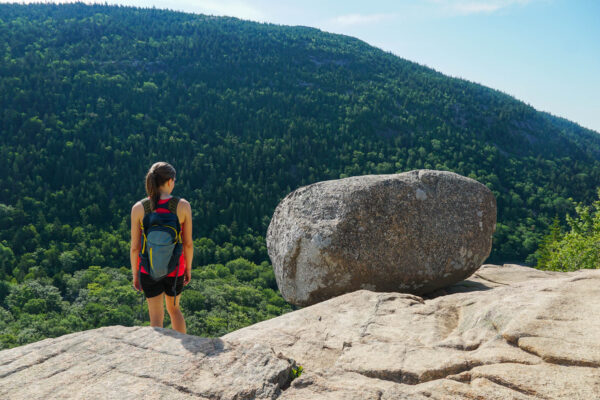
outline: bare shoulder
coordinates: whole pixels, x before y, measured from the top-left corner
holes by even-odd
[[[178,207],[178,211],[183,210],[191,210],[191,206],[189,202],[186,199],[182,198],[179,200]]]
[[[179,203],[177,204],[182,205],[182,204],[185,205],[186,207],[190,206],[189,200],[188,202],[185,198],[180,198]]]
[[[189,217],[191,220],[191,206],[189,202],[185,199],[181,198],[178,203],[177,208],[177,212],[178,216],[182,222],[185,222]]]
[[[140,200],[132,206],[132,210],[131,211],[132,215],[137,214],[138,214],[141,212],[143,212],[143,206]]]
[[[144,209],[142,204],[141,201],[137,201],[132,207],[131,212],[131,220],[134,221],[142,219],[144,213]]]

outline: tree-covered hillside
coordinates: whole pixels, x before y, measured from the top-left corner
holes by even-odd
[[[38,316],[53,312],[60,321],[91,298],[89,293],[102,291],[103,273],[126,285],[123,268],[128,268],[129,212],[133,203],[144,196],[143,176],[153,161],[166,160],[177,168],[176,194],[189,200],[194,212],[195,266],[206,266],[221,287],[241,285],[259,293],[242,300],[228,297],[225,305],[204,300],[183,305],[187,312],[224,313],[236,309],[251,322],[290,310],[276,291],[263,237],[276,204],[292,189],[318,181],[356,175],[402,172],[422,168],[450,170],[485,183],[497,196],[498,222],[490,262],[535,262],[534,253],[552,220],[574,210],[573,201],[592,202],[600,176],[600,140],[597,133],[544,113],[498,91],[441,74],[378,49],[356,39],[304,27],[291,27],[151,9],[94,5],[0,5],[0,159],[5,169],[0,176],[0,295],[0,325],[13,327],[7,343],[19,344],[33,339],[20,338],[16,326],[22,315]],[[121,321],[113,315],[126,315],[134,303],[125,294],[121,303],[108,301],[102,307],[108,315],[75,326],[84,327]],[[28,308],[13,299],[23,290],[35,301]],[[215,334],[227,329],[220,325],[199,328],[191,333]],[[24,318],[23,326],[38,325]],[[83,278],[85,272],[97,278]]]

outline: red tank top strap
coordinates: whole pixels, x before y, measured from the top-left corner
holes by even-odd
[[[169,213],[168,205],[169,199],[159,199],[157,205],[157,207],[155,211],[158,213]]]

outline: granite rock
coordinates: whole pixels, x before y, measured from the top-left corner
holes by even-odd
[[[427,293],[463,280],[480,267],[491,251],[492,237],[496,224],[496,199],[486,185],[449,171],[415,170],[400,174],[359,176],[315,183],[298,189],[287,195],[276,208],[267,232],[267,247],[273,266],[278,286],[284,298],[290,303],[305,306],[360,289],[418,294]]]

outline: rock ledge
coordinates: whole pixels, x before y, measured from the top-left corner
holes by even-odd
[[[179,334],[168,329],[111,327],[76,333],[0,352],[0,398],[23,399],[73,398],[126,399],[280,399],[284,400],[327,399],[383,400],[468,399],[600,399],[600,270],[585,270],[567,273],[541,271],[515,265],[484,265],[466,280],[425,297],[391,292],[384,293],[359,290],[236,331],[219,338],[201,338]],[[304,373],[292,382],[289,371],[296,365],[303,365]]]

